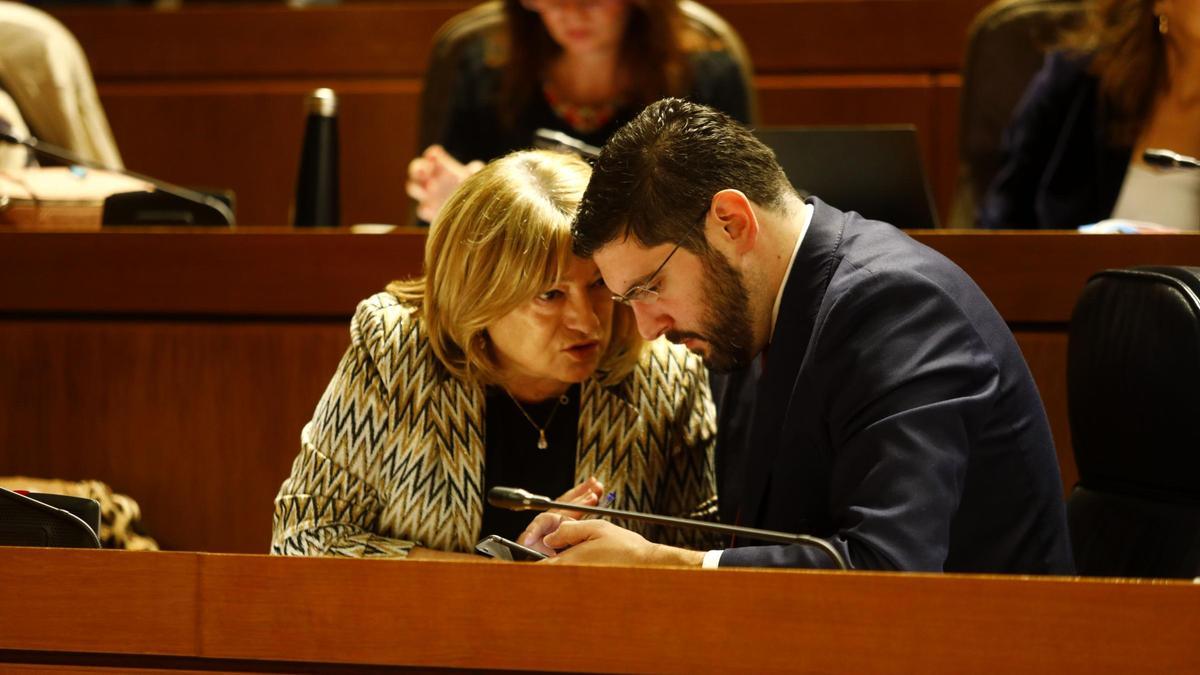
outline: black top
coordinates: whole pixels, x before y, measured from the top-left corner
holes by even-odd
[[[1133,148],[1112,143],[1107,132],[1112,113],[1100,92],[1098,79],[1089,72],[1090,57],[1052,51],[1024,95],[1004,136],[1004,163],[991,184],[977,215],[980,226],[987,228],[1071,228],[1109,218],[1119,196]]]
[[[503,389],[491,387],[487,391],[485,425],[485,492],[495,486],[519,487],[555,499],[574,485],[580,397],[580,387],[576,385],[570,388],[547,426],[558,399],[520,406],[534,421],[545,428],[548,447],[543,450],[538,448],[539,432]],[[513,511],[493,507],[485,501],[480,537],[496,534],[514,541],[538,513],[533,511]]]
[[[635,106],[625,106],[605,125],[589,133],[581,133],[555,114],[544,96],[536,95],[511,129],[502,123],[498,109],[502,70],[489,63],[485,56],[489,45],[482,40],[465,48],[456,75],[446,123],[439,135],[439,141],[452,156],[464,163],[474,160],[489,161],[514,151],[531,147],[536,129],[545,128],[562,132],[599,148],[618,129],[637,115],[642,108]],[[722,110],[743,123],[749,123],[748,87],[737,64],[726,52],[697,52],[690,57],[693,84],[687,98]]]

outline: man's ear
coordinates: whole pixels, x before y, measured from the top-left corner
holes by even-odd
[[[756,243],[759,232],[759,224],[751,202],[743,192],[732,189],[718,191],[712,198],[709,212],[706,217],[706,234],[710,242],[728,255],[741,256],[752,250]]]

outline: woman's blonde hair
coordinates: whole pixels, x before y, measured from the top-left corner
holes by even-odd
[[[572,255],[571,226],[592,169],[576,156],[546,151],[519,151],[492,162],[467,180],[451,195],[431,225],[427,238],[423,277],[393,282],[386,289],[404,303],[414,306],[436,356],[455,377],[480,385],[501,383],[501,374],[485,327],[557,284]],[[639,358],[643,345],[630,309],[614,302],[610,342],[599,363],[598,376],[606,385],[620,380],[630,373]]]

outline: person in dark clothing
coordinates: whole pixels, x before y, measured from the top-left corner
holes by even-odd
[[[602,146],[608,137],[649,103],[668,95],[683,96],[721,109],[740,120],[749,122],[749,87],[740,66],[723,47],[701,37],[685,23],[676,0],[507,0],[504,5],[506,30],[503,43],[481,39],[465,47],[455,74],[442,137],[409,164],[407,192],[417,203],[417,217],[430,222],[441,204],[460,182],[487,161],[532,146],[536,129],[559,131],[593,146]]]
[[[1200,172],[1162,171],[1149,166],[1141,158],[1147,148],[1161,148],[1191,156],[1200,155],[1200,106],[1197,88],[1200,77],[1196,46],[1200,45],[1200,3],[1171,0],[1095,0],[1087,4],[1086,19],[1080,29],[1066,33],[1024,93],[1004,138],[1004,160],[976,215],[981,228],[1070,228],[1111,218],[1151,222],[1183,230],[1200,229]]]

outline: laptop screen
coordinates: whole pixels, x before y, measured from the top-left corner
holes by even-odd
[[[843,211],[854,211],[867,218],[884,221],[901,228],[932,228],[937,226],[937,218],[922,161],[915,128],[909,125],[767,128],[754,130],[755,135],[775,152],[777,159],[792,183],[804,195],[810,194]]]

